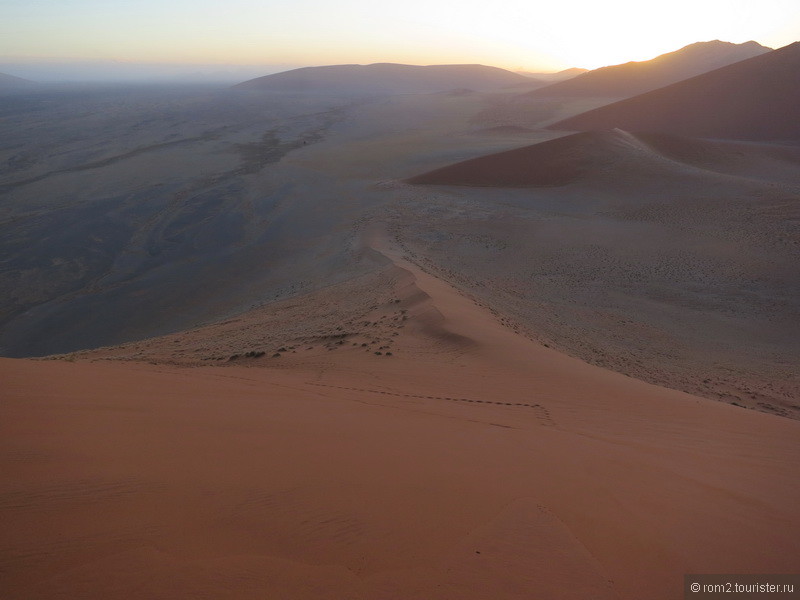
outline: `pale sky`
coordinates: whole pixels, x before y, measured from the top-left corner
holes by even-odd
[[[319,65],[345,63],[400,62],[412,64],[475,63],[534,71],[557,70],[573,66],[591,68],[634,60],[646,60],[697,41],[719,39],[737,43],[752,40],[774,48],[800,40],[800,0],[674,0],[667,2],[636,0],[459,0],[406,0],[387,3],[373,0],[0,0],[0,58],[6,61],[29,58],[181,63]]]

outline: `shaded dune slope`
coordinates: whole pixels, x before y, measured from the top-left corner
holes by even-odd
[[[789,46],[700,75],[669,86],[586,112],[550,125],[550,129],[563,130],[594,131],[615,128],[644,132],[660,132],[693,137],[751,140],[800,140],[800,53],[800,41]]]
[[[412,177],[406,181],[416,184],[491,186],[533,186],[564,185],[580,177],[590,165],[588,163],[595,147],[603,147],[606,136],[604,134],[580,133],[537,144],[467,160]]]
[[[769,52],[771,50],[753,41],[740,44],[717,41],[695,43],[674,52],[664,54],[647,61],[632,61],[627,63],[599,68],[565,81],[556,83],[531,92],[531,96],[542,97],[600,96],[605,97],[629,97],[669,85],[694,76]]]
[[[695,139],[663,134],[651,133],[649,134],[637,134],[638,138],[664,157],[701,169],[737,176],[759,178],[796,183],[800,182],[800,146],[716,140]]]
[[[406,181],[413,184],[506,187],[561,186],[586,178],[602,176],[609,173],[656,173],[681,169],[700,169],[728,175],[798,180],[797,169],[800,165],[800,148],[779,146],[698,140],[659,134],[632,134],[619,130],[596,132],[583,132],[537,144],[464,161],[415,176]]]
[[[234,87],[241,89],[288,92],[319,93],[391,93],[434,92],[456,89],[488,90],[514,86],[537,85],[536,81],[522,75],[498,68],[481,65],[436,65],[422,66],[384,63],[365,65],[337,65],[302,68],[266,76],[244,82]]]

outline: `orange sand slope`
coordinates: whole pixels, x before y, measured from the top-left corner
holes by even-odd
[[[489,312],[407,261],[379,234],[372,244],[404,274],[394,292],[411,317],[398,346],[408,349],[387,358],[353,347],[313,358],[289,357],[274,368],[180,368],[145,364],[2,361],[2,490],[0,498],[5,526],[0,548],[2,598],[395,598],[399,599],[542,598],[677,598],[686,572],[792,572],[800,555],[800,484],[795,471],[800,452],[800,423],[733,407],[653,386],[571,359],[527,340],[498,323]]]

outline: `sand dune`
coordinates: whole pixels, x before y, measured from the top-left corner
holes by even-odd
[[[692,137],[752,140],[800,140],[800,84],[796,75],[800,68],[800,41],[786,47],[715,70],[684,81],[563,120],[551,125],[552,130],[599,130],[619,128],[631,131],[667,133]]]
[[[643,173],[666,173],[687,167],[744,177],[756,177],[799,182],[800,150],[794,147],[705,141],[660,134],[632,134],[619,130],[603,132],[584,132],[521,148],[464,161],[412,177],[407,181],[413,184],[460,185],[499,187],[558,186],[578,181],[616,176],[630,178]]]
[[[236,88],[253,90],[312,93],[348,93],[352,94],[377,93],[427,93],[458,89],[487,90],[519,86],[537,85],[536,81],[522,75],[494,67],[479,65],[437,65],[421,66],[385,63],[366,65],[337,65],[317,67],[308,67],[262,77],[238,84]]]
[[[585,134],[581,133],[537,144],[469,160],[415,176],[407,180],[411,184],[499,186],[535,186],[562,185],[575,180],[592,165],[584,165],[585,157],[597,146],[604,148],[608,136],[593,133]]]
[[[760,178],[766,180],[794,183],[800,182],[800,147],[791,145],[747,143],[731,141],[695,139],[663,134],[638,134],[638,138],[662,156],[701,169],[741,177]]]
[[[367,230],[364,248],[385,263],[386,278],[373,309],[407,314],[390,357],[348,343],[324,354],[287,353],[279,359],[262,357],[244,367],[186,369],[142,364],[3,360],[3,468],[7,475],[0,496],[6,524],[0,545],[5,572],[0,587],[4,598],[100,597],[129,598],[132,589],[142,597],[433,598],[675,598],[681,594],[684,572],[792,572],[800,547],[795,515],[800,496],[794,465],[798,457],[798,423],[652,386],[569,358],[525,339],[447,284],[408,262],[380,229]],[[153,340],[149,345],[156,352],[172,340]]]
[[[770,49],[752,41],[740,44],[734,44],[717,40],[692,44],[673,52],[661,55],[651,60],[604,67],[582,74],[577,77],[533,91],[531,95],[538,97],[596,96],[614,98],[629,97],[669,85],[770,51]]]

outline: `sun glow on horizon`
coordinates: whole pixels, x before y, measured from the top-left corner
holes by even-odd
[[[738,43],[752,40],[776,48],[800,39],[800,2],[791,0],[674,0],[668,3],[646,3],[639,0],[609,0],[603,3],[575,0],[543,4],[514,0],[482,1],[464,0],[457,5],[431,0],[415,0],[378,6],[361,0],[297,0],[289,6],[270,6],[255,0],[192,2],[188,0],[143,0],[133,3],[110,0],[39,1],[7,0],[0,4],[0,56],[5,58],[39,56],[100,60],[181,63],[314,65],[344,63],[398,62],[413,64],[456,63],[479,63],[514,69],[549,71],[573,67],[593,68],[636,60],[646,60],[695,42],[716,39]]]

